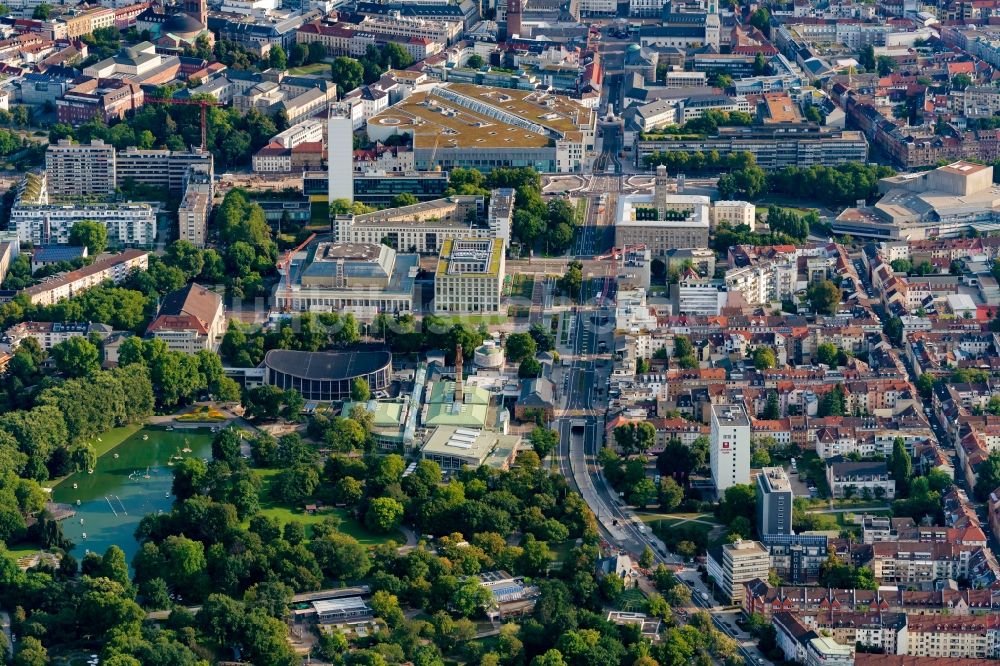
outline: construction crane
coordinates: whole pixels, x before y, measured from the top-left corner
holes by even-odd
[[[310,242],[316,238],[316,234],[313,233],[295,248],[287,250],[284,256],[278,260],[276,265],[279,270],[284,270],[285,293],[285,298],[282,311],[287,313],[291,308],[291,264],[293,256],[307,246]]]
[[[209,107],[220,107],[224,104],[215,101],[200,99],[153,98],[146,98],[144,102],[153,103],[159,103],[172,105],[195,106],[200,106],[201,138],[201,147],[202,151],[207,151],[207,113],[206,109]]]

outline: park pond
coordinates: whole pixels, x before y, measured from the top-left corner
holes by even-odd
[[[174,429],[144,428],[131,435],[120,444],[100,457],[93,472],[78,472],[66,478],[53,489],[52,498],[54,502],[70,505],[77,514],[61,522],[65,536],[74,542],[73,554],[80,558],[88,551],[102,554],[110,545],[120,546],[130,563],[139,546],[133,534],[145,514],[171,511],[172,464],[182,457],[210,458],[212,435],[209,429]]]

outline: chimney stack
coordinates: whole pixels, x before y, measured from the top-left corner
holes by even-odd
[[[455,367],[456,379],[454,397],[454,401],[460,404],[464,402],[463,381],[463,349],[460,343],[456,348],[456,354]]]

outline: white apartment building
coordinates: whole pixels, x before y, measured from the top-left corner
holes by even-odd
[[[668,70],[665,74],[665,87],[703,87],[707,86],[707,72],[676,70]],[[662,2],[658,2],[658,6],[656,12],[658,16],[662,11]]]
[[[35,339],[43,350],[51,350],[53,346],[60,344],[72,337],[79,337],[96,335],[102,338],[107,337],[112,332],[112,328],[106,325],[82,322],[71,322],[67,323],[26,321],[19,323],[5,331],[5,335],[10,338],[9,346],[12,350],[17,348],[23,340],[29,337]]]
[[[710,454],[710,464],[713,481],[717,491],[720,495],[728,488],[734,485],[750,483],[751,431],[750,421],[744,406],[738,403],[713,404],[711,409]]]
[[[582,15],[591,15],[614,16],[617,12],[617,4],[616,0],[581,0],[580,7],[580,11]]]
[[[794,294],[797,277],[797,266],[794,260],[778,261],[732,269],[726,272],[725,280],[728,290],[742,293],[748,304],[755,305],[788,299]]]
[[[500,300],[505,271],[504,241],[498,238],[488,239],[449,239],[445,240],[440,253],[435,278],[435,291],[434,312],[440,314],[471,313],[496,313],[500,311]]]
[[[76,144],[70,140],[62,139],[57,144],[48,146],[46,153],[46,169],[49,194],[55,196],[106,196],[114,193],[116,185],[116,157],[114,147],[99,140],[92,140],[89,145]]]
[[[365,17],[357,27],[361,31],[369,31],[397,37],[410,38],[426,38],[445,44],[452,44],[461,34],[463,28],[461,23],[456,21],[440,21],[394,16],[378,16],[370,15]]]
[[[123,204],[27,205],[17,204],[12,208],[10,222],[16,229],[21,242],[35,245],[68,244],[71,228],[77,222],[88,220],[97,221],[106,227],[108,240],[114,244],[137,246],[149,246],[155,242],[157,234],[156,211],[147,203],[125,203]]]
[[[722,306],[726,303],[727,293],[720,284],[712,280],[700,278],[682,278],[677,285],[677,309],[676,314],[685,315],[683,314],[716,316],[720,314]]]
[[[315,119],[309,119],[298,123],[277,134],[270,139],[269,143],[278,143],[284,147],[289,149],[306,142],[320,142],[324,140],[323,122]]]
[[[970,86],[963,91],[963,112],[966,117],[991,117],[1000,111],[1000,88],[993,86]]]
[[[706,565],[708,575],[727,603],[736,604],[742,603],[744,592],[744,584],[758,578],[767,579],[770,567],[770,553],[760,542],[740,540],[709,550]]]
[[[178,210],[179,239],[188,241],[197,247],[204,247],[205,241],[205,236],[210,199],[205,193],[192,190],[188,190],[180,204]]]
[[[211,209],[213,194],[213,183],[211,173],[200,167],[190,167],[184,190],[184,196],[178,208],[178,219],[179,239],[189,241],[197,247],[204,247],[208,215]]]
[[[33,305],[51,305],[64,299],[72,297],[85,290],[109,280],[118,285],[126,279],[132,270],[147,270],[149,254],[144,251],[131,249],[118,254],[99,259],[90,265],[55,277],[21,291]]]
[[[516,193],[513,188],[499,188],[491,192],[487,218],[490,229],[494,237],[502,239],[505,249],[509,248],[510,243],[511,229]]]
[[[741,225],[749,227],[750,232],[755,230],[755,205],[749,202],[741,201],[717,201],[712,204],[711,215],[711,224],[713,231],[721,223],[725,223],[734,228]]]

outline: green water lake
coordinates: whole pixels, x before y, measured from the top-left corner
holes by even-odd
[[[72,505],[77,515],[62,521],[63,533],[75,543],[73,554],[80,559],[88,550],[101,554],[112,544],[121,547],[130,563],[138,547],[133,533],[145,514],[170,511],[173,501],[170,491],[172,484],[172,468],[168,463],[176,455],[210,458],[212,435],[208,428],[167,430],[158,428],[144,428],[127,437],[122,443],[100,457],[92,474],[78,472],[68,477],[53,489],[52,501]],[[192,450],[187,453],[181,452],[185,447]]]

